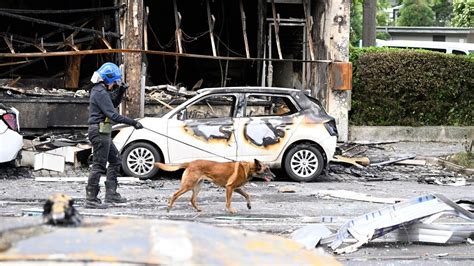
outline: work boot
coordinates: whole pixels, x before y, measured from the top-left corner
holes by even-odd
[[[100,190],[99,186],[95,186],[87,185],[86,188],[86,199],[84,208],[99,209],[103,209],[107,208],[107,205],[103,204],[99,198],[97,198],[97,196]]]
[[[105,202],[110,203],[123,203],[127,202],[126,198],[122,197],[116,190],[117,190],[117,185],[118,185],[116,181],[105,181],[106,192],[105,197]]]

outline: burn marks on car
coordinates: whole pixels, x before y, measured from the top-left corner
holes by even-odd
[[[246,140],[254,145],[262,147],[266,147],[280,143],[285,136],[285,127],[292,125],[285,119],[267,119],[263,118],[261,119],[251,119],[245,124],[244,129],[244,135]]]
[[[228,121],[228,119],[214,119],[216,120],[204,122],[196,120],[190,120],[184,125],[184,129],[187,133],[195,136],[206,141],[217,140],[229,141],[233,134],[233,120]]]

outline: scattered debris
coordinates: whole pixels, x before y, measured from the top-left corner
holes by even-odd
[[[79,225],[81,222],[81,217],[77,210],[74,207],[74,200],[70,197],[66,195],[62,194],[54,194],[48,198],[43,207],[43,219],[46,224],[54,225],[75,226]]]
[[[64,172],[65,167],[65,163],[71,163],[76,168],[81,166],[88,165],[88,159],[92,150],[92,148],[85,134],[64,134],[62,135],[51,135],[38,137],[32,140],[24,140],[22,155],[21,166],[29,167],[33,167],[35,171],[43,169],[60,172]]]
[[[308,225],[300,229],[296,230],[292,233],[290,237],[294,240],[303,245],[309,249],[315,248],[319,243],[321,239],[330,236],[332,233],[326,226],[318,224]]]
[[[365,157],[363,157],[351,158],[339,155],[335,155],[333,159],[331,161],[335,162],[339,162],[346,163],[353,165],[359,168],[363,168],[363,166],[367,166],[371,163],[370,162],[369,158]]]
[[[89,177],[85,176],[83,177],[35,177],[35,182],[83,182],[87,182],[88,178]],[[143,183],[147,181],[143,181],[138,178],[132,177],[118,177],[118,182],[121,184]],[[103,176],[100,180],[100,184],[104,183],[106,179],[107,178]]]
[[[419,242],[445,244],[446,243],[458,243],[467,242],[470,237],[474,234],[474,214],[442,195],[438,194],[434,194],[419,197],[383,208],[360,216],[350,220],[340,227],[336,233],[326,237],[322,230],[318,229],[312,232],[305,228],[297,229],[312,235],[305,238],[316,239],[320,238],[320,245],[328,245],[338,254],[354,252],[359,248],[370,241],[391,232],[395,233],[397,241]],[[435,224],[434,222],[441,217],[446,215],[460,217],[470,222],[468,223],[444,224]],[[293,238],[299,242],[307,246],[307,241]],[[349,246],[340,247],[345,243],[351,243]],[[296,230],[293,235],[300,235]]]
[[[335,198],[348,199],[352,200],[369,202],[380,203],[390,203],[392,204],[397,203],[405,200],[407,199],[399,198],[385,198],[373,197],[369,195],[361,193],[351,191],[343,190],[319,190],[321,191],[317,191],[315,194],[311,194],[319,198]]]
[[[376,163],[372,163],[371,166],[382,166],[392,164],[403,161],[410,159],[412,159],[416,157],[415,155],[408,155],[410,156],[405,156],[400,158],[392,159],[387,161]]]
[[[406,159],[408,160],[404,160],[396,162],[395,163],[395,164],[408,165],[426,165],[426,160],[416,159]]]
[[[280,187],[278,191],[281,193],[295,193],[296,191],[296,187],[292,185],[290,185],[286,186]]]
[[[417,181],[419,183],[434,184],[439,185],[458,186],[465,186],[467,185],[466,178],[460,177],[419,177]]]

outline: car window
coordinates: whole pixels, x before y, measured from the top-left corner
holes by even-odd
[[[452,50],[452,53],[458,55],[466,55],[466,52],[459,50]]]
[[[232,95],[210,95],[188,106],[178,115],[178,119],[201,119],[216,118],[233,117],[235,103],[236,101],[236,97]]]
[[[298,110],[289,97],[285,96],[256,95],[247,95],[247,103],[245,112],[245,116],[249,117],[266,116],[283,116],[292,114],[298,112]]]

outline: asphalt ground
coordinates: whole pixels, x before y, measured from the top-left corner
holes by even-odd
[[[7,167],[0,167],[2,174],[7,177],[0,181],[0,220],[25,215],[38,215],[47,196],[56,193],[64,193],[74,198],[79,212],[86,217],[109,216],[122,216],[141,217],[151,219],[166,219],[190,221],[267,233],[288,237],[293,231],[310,224],[324,224],[334,231],[346,221],[357,216],[382,208],[388,204],[325,197],[321,197],[320,192],[324,190],[341,190],[362,193],[381,198],[401,198],[406,199],[434,193],[440,193],[453,200],[472,196],[472,177],[449,170],[435,164],[422,166],[390,165],[384,167],[359,169],[352,167],[333,164],[330,171],[317,182],[309,183],[300,183],[289,181],[281,171],[277,173],[277,180],[273,182],[253,181],[244,186],[244,190],[250,194],[252,202],[252,210],[247,209],[245,201],[238,193],[233,195],[233,206],[237,211],[237,215],[228,215],[225,210],[225,190],[209,183],[205,183],[198,198],[198,204],[204,211],[196,212],[190,204],[190,193],[184,194],[169,213],[165,208],[170,195],[179,188],[179,174],[160,175],[157,179],[122,184],[118,191],[129,200],[126,204],[112,206],[104,210],[84,209],[85,189],[85,182],[38,182],[33,178],[44,175],[27,169],[17,169],[19,174]],[[473,244],[444,244],[434,245],[410,243],[395,243],[379,239],[362,247],[354,253],[335,256],[339,261],[346,265],[402,265],[406,264],[425,265],[471,265],[474,259]],[[415,143],[402,144],[401,143],[370,146],[364,153],[374,160],[383,160],[407,155],[443,157],[454,152],[462,151],[462,145],[430,143],[426,145]],[[419,183],[419,176],[429,176],[466,178],[467,186],[449,186]],[[68,177],[87,176],[87,169],[76,170],[72,169],[74,175]],[[282,193],[283,188],[294,192]],[[373,179],[374,175],[384,178]]]

